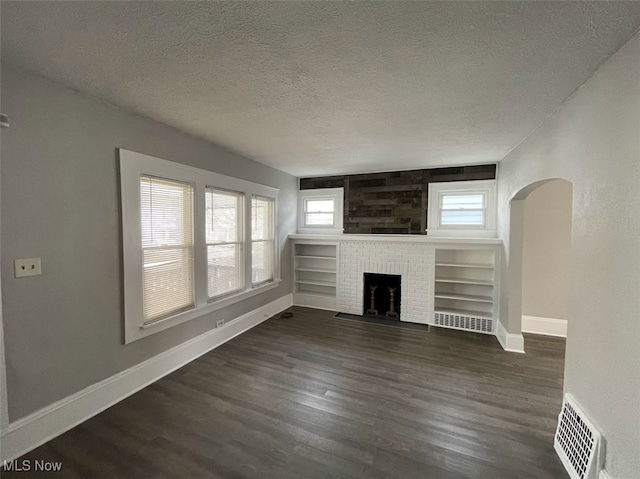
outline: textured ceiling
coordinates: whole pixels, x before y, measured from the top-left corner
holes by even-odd
[[[2,59],[211,141],[256,160],[298,176],[318,175],[493,162],[500,160],[595,71],[602,62],[625,43],[640,26],[640,2],[152,2],[1,2]]]

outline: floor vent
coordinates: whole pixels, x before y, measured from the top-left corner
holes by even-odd
[[[562,409],[559,415],[557,428],[554,440],[554,447],[565,468],[572,479],[597,479],[598,473],[602,467],[604,456],[604,439],[598,431],[589,421],[569,394],[565,394]]]
[[[478,332],[493,333],[493,319],[482,318],[471,316],[440,312],[435,312],[435,325],[440,326],[458,329],[468,330]]]

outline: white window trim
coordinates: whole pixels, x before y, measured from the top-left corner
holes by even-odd
[[[496,180],[473,180],[467,181],[429,183],[429,191],[427,225],[427,235],[434,237],[477,237],[481,238],[490,237],[496,237]],[[485,195],[486,202],[485,226],[440,226],[442,197],[446,195],[463,194],[471,194],[480,193]]]
[[[298,197],[298,234],[321,234],[334,235],[343,234],[344,197],[344,188],[338,188],[313,189],[303,190],[299,190]],[[334,200],[335,207],[334,218],[334,224],[331,226],[305,226],[305,212],[304,210],[305,200],[312,199],[324,200],[329,199]]]
[[[251,277],[251,283],[253,288],[257,288],[263,285],[273,282],[275,279],[275,263],[276,259],[275,252],[276,245],[275,240],[276,235],[275,224],[276,206],[276,202],[274,198],[273,205],[273,209],[272,213],[274,217],[274,221],[273,230],[268,233],[270,233],[267,238],[259,239],[254,239],[251,235],[252,231],[249,232],[251,237],[250,236],[251,247],[253,247],[253,244],[258,242],[265,243],[269,242],[273,242],[273,259],[274,263],[273,265],[274,269],[272,277],[265,280],[260,281],[256,283],[253,282],[253,267],[252,269],[250,279]],[[253,221],[253,198],[260,198],[265,199],[265,195],[253,195],[251,199],[251,214],[252,216],[251,221]]]
[[[280,249],[278,243],[278,189],[259,184],[123,149],[119,149],[122,211],[123,245],[125,343],[131,342],[228,306],[279,286],[280,279]],[[195,307],[164,319],[144,325],[142,294],[142,257],[140,203],[140,174],[147,174],[159,177],[192,183],[194,187],[194,245]],[[225,188],[244,193],[246,198],[256,195],[274,198],[274,232],[274,281],[253,287],[250,281],[245,281],[244,290],[219,298],[208,299],[207,266],[205,192],[207,186]],[[251,240],[245,235],[245,247],[244,278],[251,278]],[[251,220],[250,201],[244,201],[244,231],[251,231]]]

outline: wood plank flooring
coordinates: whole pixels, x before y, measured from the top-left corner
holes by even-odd
[[[552,448],[553,435],[561,403],[565,340],[526,335],[526,356],[503,352],[495,337],[434,328],[429,332],[401,329],[333,318],[330,312],[294,307],[294,318],[272,318],[21,458],[63,462],[61,473],[3,472],[3,478],[21,477],[198,478],[314,478],[354,477],[367,478],[487,479],[568,478]]]

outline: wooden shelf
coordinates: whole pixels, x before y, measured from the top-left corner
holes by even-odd
[[[474,302],[493,303],[493,297],[491,296],[476,295],[456,293],[443,293],[435,292],[435,298],[444,299],[465,301]]]
[[[326,298],[335,298],[335,294],[316,291],[298,290],[296,294],[303,295],[318,296]]]
[[[296,271],[312,272],[323,273],[336,274],[337,271],[335,269],[317,268],[299,267],[295,267]]]
[[[336,287],[336,282],[334,281],[327,281],[312,279],[306,280],[308,279],[296,279],[295,283],[299,284],[303,284],[316,285],[321,286]]]
[[[466,268],[487,269],[494,269],[494,266],[490,264],[467,263],[452,263],[438,262],[435,266],[444,267]]]
[[[435,281],[441,283],[454,283],[459,284],[482,285],[489,286],[493,287],[494,283],[490,280],[483,280],[467,278],[455,277],[437,277],[436,275]]]
[[[336,261],[336,257],[326,256],[322,256],[302,255],[296,255],[295,258],[306,259],[316,259],[329,260]]]

